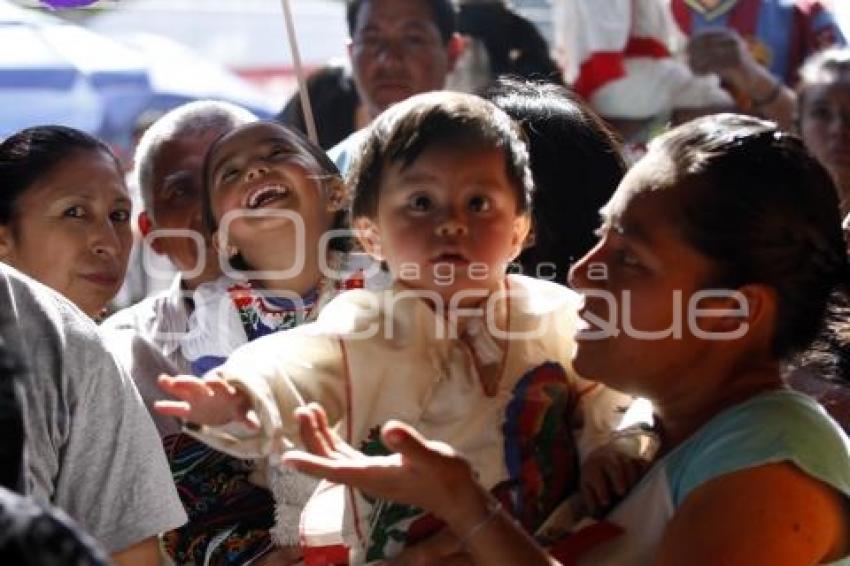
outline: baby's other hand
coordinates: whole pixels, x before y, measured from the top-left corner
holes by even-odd
[[[164,391],[180,401],[157,401],[154,405],[155,410],[161,414],[181,418],[193,423],[216,426],[236,421],[255,428],[258,426],[255,415],[250,410],[250,402],[246,394],[229,384],[223,379],[216,377],[202,379],[192,376],[177,376],[159,375],[158,386]]]
[[[581,466],[580,490],[588,512],[595,517],[599,517],[607,511],[624,496],[642,477],[649,465],[646,459],[635,457],[633,451],[625,449],[622,444],[612,441],[590,453]]]

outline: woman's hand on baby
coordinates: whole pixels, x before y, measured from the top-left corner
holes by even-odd
[[[193,423],[216,426],[236,421],[254,428],[259,426],[255,416],[251,410],[250,401],[247,395],[220,378],[214,377],[203,379],[192,376],[177,376],[159,375],[158,386],[179,401],[165,400],[155,402],[154,407],[158,413],[181,418]]]
[[[587,510],[592,516],[599,517],[625,496],[628,492],[643,476],[649,465],[649,461],[634,456],[633,451],[626,450],[618,443],[614,441],[600,447],[590,453],[581,466],[580,490]]]
[[[427,441],[412,427],[397,421],[390,421],[382,427],[381,435],[384,445],[396,453],[388,456],[366,456],[344,442],[330,430],[324,410],[314,403],[296,410],[302,440],[308,452],[290,451],[283,456],[283,464],[311,475],[351,486],[375,497],[415,506],[430,511],[451,524],[451,516],[466,491],[474,493],[478,487],[469,464],[450,447],[442,442]]]

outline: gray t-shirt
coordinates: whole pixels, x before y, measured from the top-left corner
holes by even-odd
[[[120,551],[150,537],[186,523],[186,516],[173,484],[159,437],[134,385],[101,342],[94,323],[69,302],[53,291],[0,263],[0,313],[11,347],[20,353],[29,370],[28,379],[24,382],[22,403],[26,436],[26,489],[35,499],[50,503],[65,511],[110,552]]]
[[[188,308],[184,297],[192,295],[182,290],[179,274],[168,289],[114,314],[100,325],[99,332],[109,350],[114,354],[119,362],[132,378],[152,418],[161,438],[180,433],[183,429],[177,418],[157,414],[152,408],[156,401],[170,398],[156,385],[159,374],[175,375],[191,373],[191,365],[182,352],[181,341],[188,330]]]

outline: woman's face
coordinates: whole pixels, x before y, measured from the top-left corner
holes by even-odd
[[[675,384],[702,364],[708,341],[696,336],[705,329],[704,321],[689,315],[695,312],[691,300],[717,270],[713,263],[682,240],[679,229],[671,220],[682,216],[676,187],[652,190],[665,184],[672,174],[672,166],[665,156],[651,153],[629,172],[603,211],[603,221],[598,244],[573,266],[570,273],[570,284],[585,297],[581,311],[574,364],[576,371],[589,379],[597,380],[613,388],[655,399],[668,395]],[[700,302],[699,307],[711,308]]]
[[[90,316],[97,316],[119,290],[123,282],[132,241],[130,225],[131,203],[126,187],[113,159],[102,151],[79,150],[71,154],[22,193],[16,204],[12,224],[0,227],[0,259],[64,295]]]
[[[837,183],[850,187],[850,76],[835,82],[817,84],[806,87],[800,112],[801,135],[808,148],[830,172]],[[850,195],[843,195],[845,199]]]
[[[332,226],[333,216],[316,173],[320,167],[293,142],[288,132],[273,124],[257,123],[238,129],[219,142],[210,158],[211,206],[218,225],[217,241],[234,247],[254,270],[279,269],[281,265],[294,266],[315,263],[320,236]],[[269,257],[270,248],[274,255],[282,257]]]

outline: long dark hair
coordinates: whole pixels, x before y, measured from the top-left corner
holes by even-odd
[[[528,144],[531,171],[535,187],[532,211],[534,220],[534,245],[523,251],[518,260],[525,274],[534,275],[541,265],[555,265],[554,273],[538,274],[545,277],[553,276],[557,282],[565,284],[568,271],[572,262],[582,257],[595,243],[594,229],[599,225],[599,209],[609,200],[625,173],[626,167],[617,138],[593,111],[565,88],[549,84],[502,79],[486,96],[516,121],[522,129]]]

